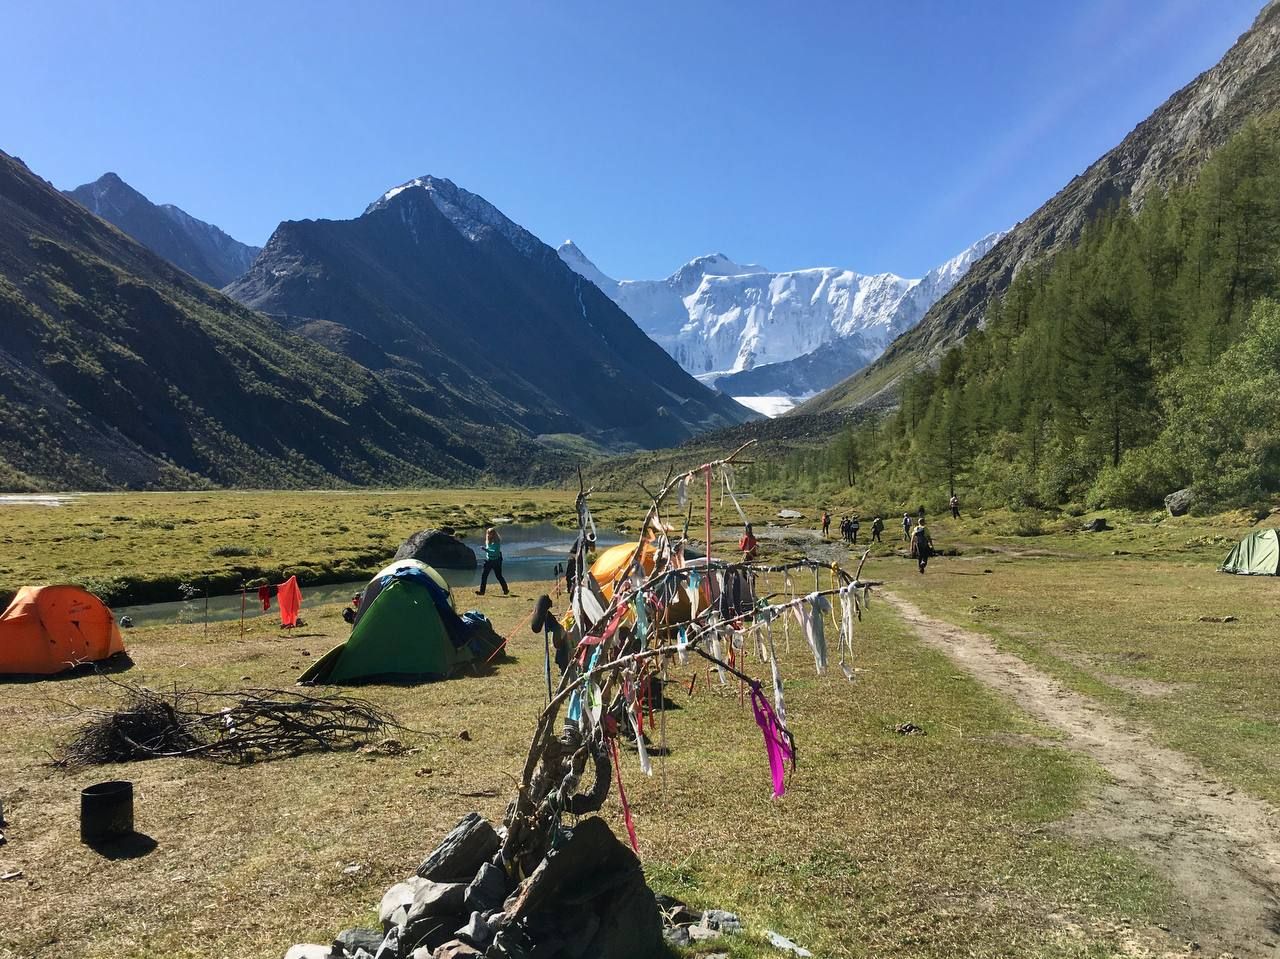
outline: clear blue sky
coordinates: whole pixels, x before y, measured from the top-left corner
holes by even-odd
[[[692,256],[716,250],[777,269],[829,265],[917,276],[985,233],[1021,219],[1117,141],[1166,97],[1216,61],[1258,13],[1260,0],[919,0],[870,3],[644,2],[247,2],[11,2],[0,43],[0,146],[64,189],[113,170],[157,202],[172,202],[243,240],[261,245],[281,219],[355,216],[384,190],[418,174],[443,175],[480,194],[553,246],[569,236],[614,277],[662,277]]]

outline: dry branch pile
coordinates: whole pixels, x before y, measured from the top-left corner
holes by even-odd
[[[122,691],[121,701],[113,710],[83,709],[90,717],[61,749],[57,764],[69,767],[177,756],[198,756],[224,762],[243,762],[295,755],[306,752],[353,748],[398,725],[393,717],[365,700],[344,696],[317,696],[291,690],[265,689],[213,692],[175,687],[163,692],[128,683],[115,683]]]

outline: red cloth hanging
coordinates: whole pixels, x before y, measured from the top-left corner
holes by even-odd
[[[258,597],[262,605],[263,611],[269,610],[271,606],[272,588],[270,585],[264,585],[258,589]]]
[[[301,593],[296,576],[291,576],[286,582],[278,586],[277,593],[280,608],[281,622],[284,627],[289,628],[296,626],[302,599]]]

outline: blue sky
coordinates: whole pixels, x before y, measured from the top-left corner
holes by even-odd
[[[552,245],[571,236],[604,271],[619,278],[664,276],[690,257],[715,250],[776,269],[831,265],[917,276],[986,233],[1023,218],[1125,134],[1170,94],[1215,62],[1258,13],[1258,0],[977,0],[884,0],[880,3],[450,2],[63,2],[22,4],[9,0],[0,48],[0,146],[64,189],[113,170],[156,202],[172,202],[247,242],[262,244],[281,219],[354,217],[385,189],[419,174],[442,175],[483,196]]]

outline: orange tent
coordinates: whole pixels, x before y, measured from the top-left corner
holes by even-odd
[[[606,602],[611,600],[616,582],[631,569],[631,564],[640,543],[623,543],[608,548],[601,552],[590,568],[590,573],[599,586]],[[646,574],[652,573],[655,562],[655,546],[651,540],[647,540],[643,545],[640,558],[642,568]]]
[[[54,674],[87,662],[102,660],[125,649],[122,637],[111,610],[96,597],[78,586],[59,585],[39,587],[22,587],[0,618],[0,674]]]

